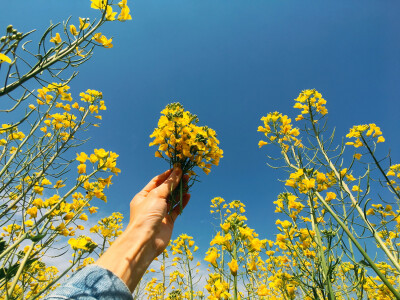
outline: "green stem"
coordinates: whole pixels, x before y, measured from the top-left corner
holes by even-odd
[[[186,242],[184,242],[185,254],[186,262],[188,270],[188,276],[190,288],[190,300],[193,300],[193,292],[194,294],[193,285],[191,271],[190,264],[187,253],[188,247],[187,249]]]
[[[335,299],[335,296],[332,288],[331,281],[329,277],[329,270],[328,266],[326,262],[321,235],[317,222],[315,214],[315,211],[313,199],[313,195],[311,193],[308,195],[310,202],[310,206],[312,221],[312,227],[316,234],[317,246],[317,251],[321,260],[322,269],[323,273],[324,284],[327,288],[328,292],[328,299],[331,300]]]
[[[338,171],[331,161],[328,157],[322,144],[317,134],[316,138],[322,153],[330,168],[332,169],[340,183],[342,188],[348,195],[351,201],[353,206],[355,207],[361,218],[367,226],[368,229],[372,234],[374,238],[379,245],[379,246],[385,253],[396,269],[400,272],[400,265],[399,261],[395,258],[391,252],[386,246],[384,242],[379,235],[377,231],[373,228],[371,224],[366,217],[363,210],[358,203],[347,184],[343,181]]]
[[[165,273],[165,252],[163,251],[162,255],[163,261],[162,259],[162,264],[163,268],[162,273],[163,278],[161,279],[163,280],[162,283],[162,290],[163,288],[162,296],[162,300],[164,300],[165,292],[166,292],[165,281],[166,278]]]
[[[324,206],[326,210],[330,213],[335,220],[354,244],[361,254],[369,264],[371,267],[382,281],[395,296],[398,299],[400,299],[400,292],[396,290],[393,286],[388,280],[380,271],[373,261],[366,252],[358,241],[343,222],[339,217],[328,204],[322,196],[317,192],[315,192],[318,198]],[[297,171],[299,169],[291,163],[286,153],[283,151],[284,158],[287,164],[292,168]]]
[[[76,48],[88,38],[106,21],[102,18],[96,25],[79,39],[78,39],[67,47],[57,52],[49,58],[43,62],[39,61],[29,72],[24,75],[18,80],[0,89],[0,96],[7,94],[11,92],[18,87],[28,80],[54,64],[70,54],[70,53],[74,52]]]
[[[234,300],[235,300],[239,299],[237,297],[238,292],[237,289],[237,275],[238,274],[234,275]],[[234,242],[233,256],[236,261],[237,261],[237,249],[236,242]]]
[[[20,275],[21,275],[24,268],[33,249],[35,245],[35,243],[32,243],[29,249],[25,255],[23,260],[20,265],[10,288],[7,292],[8,295],[12,296],[12,294],[19,279]]]

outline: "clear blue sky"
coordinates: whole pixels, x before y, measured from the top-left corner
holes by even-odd
[[[101,32],[113,37],[114,49],[97,49],[93,59],[80,68],[80,75],[71,84],[74,95],[89,88],[102,90],[108,109],[103,115],[102,126],[87,133],[92,139],[80,150],[85,151],[103,147],[121,154],[118,163],[122,171],[108,193],[109,204],[102,206],[101,215],[109,214],[113,211],[121,211],[128,219],[128,203],[150,178],[166,169],[166,163],[154,157],[154,150],[148,147],[150,134],[156,125],[161,110],[170,102],[179,101],[189,110],[199,116],[201,123],[216,130],[225,154],[219,167],[215,167],[208,176],[201,175],[201,183],[194,185],[191,201],[184,214],[177,222],[174,235],[184,232],[193,236],[204,253],[214,228],[210,225],[209,204],[212,197],[221,196],[228,201],[240,199],[247,205],[248,224],[264,237],[272,238],[276,217],[273,202],[285,186],[276,180],[286,176],[267,167],[267,153],[272,147],[258,148],[257,144],[262,135],[256,131],[262,116],[277,110],[294,117],[293,100],[302,89],[315,88],[322,93],[328,103],[330,125],[336,127],[337,136],[344,136],[352,125],[375,122],[380,126],[387,141],[380,147],[385,151],[391,150],[394,162],[400,162],[399,118],[400,110],[400,17],[400,2],[396,0],[379,1],[363,0],[318,1],[298,0],[211,0],[194,1],[190,0],[128,0],[134,20],[127,22],[105,24]],[[11,23],[21,31],[37,28],[40,33],[49,23],[61,21],[72,15],[76,25],[78,17],[95,17],[96,11],[90,9],[90,1],[77,0],[37,1],[7,1],[0,11],[0,29]]]

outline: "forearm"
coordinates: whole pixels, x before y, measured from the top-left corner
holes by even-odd
[[[127,285],[132,293],[150,264],[156,256],[156,250],[153,242],[152,241],[153,232],[144,228],[139,228],[138,226],[132,225],[127,228],[110,247],[96,262],[96,264],[111,271],[116,275]]]

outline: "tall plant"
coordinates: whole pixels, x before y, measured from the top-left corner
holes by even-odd
[[[13,120],[0,126],[0,220],[3,231],[0,243],[0,294],[3,299],[34,299],[42,297],[55,287],[61,278],[74,268],[77,269],[93,261],[89,254],[96,251],[97,244],[89,237],[80,233],[84,230],[83,222],[88,221],[88,214],[96,213],[97,208],[90,202],[96,197],[106,202],[105,190],[111,183],[112,173],[117,175],[120,171],[116,166],[117,153],[96,148],[92,154],[76,153],[76,148],[85,142],[83,132],[98,124],[102,117],[99,113],[107,109],[101,92],[89,88],[78,96],[70,92],[70,81],[78,75],[76,69],[91,58],[96,47],[112,48],[112,41],[98,31],[106,22],[116,20],[123,21],[131,19],[126,0],[116,3],[105,0],[91,0],[91,7],[99,11],[99,17],[91,22],[88,18],[80,18],[75,25],[70,17],[61,24],[51,24],[40,38],[36,49],[29,39],[35,30],[25,33],[18,32],[12,25],[7,26],[5,35],[0,38],[0,79],[3,83],[0,89],[2,114],[8,113],[7,120]],[[121,216],[114,214],[107,219],[103,219],[95,229],[104,241],[101,251],[120,233]],[[66,240],[62,237],[70,237],[68,242],[74,253],[69,265],[60,275],[56,266],[51,266],[48,260],[44,261],[43,257],[51,252],[53,256],[69,255],[65,248]],[[70,168],[76,168],[76,176],[72,176]],[[75,150],[76,159],[70,159]]]

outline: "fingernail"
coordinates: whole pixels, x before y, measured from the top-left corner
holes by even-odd
[[[176,162],[178,163],[176,163],[173,165],[174,169],[181,169],[181,167],[180,163]]]

